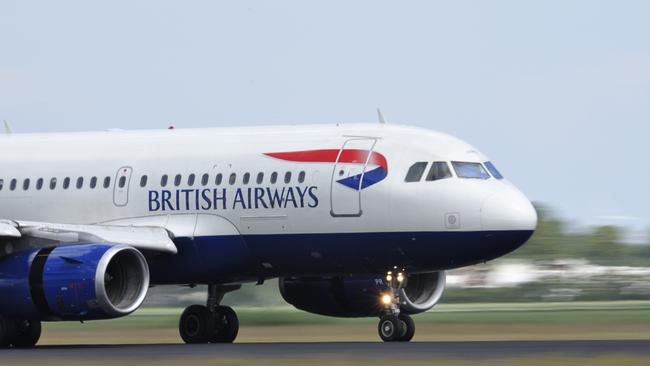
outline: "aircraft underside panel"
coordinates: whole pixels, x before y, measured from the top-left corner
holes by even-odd
[[[230,282],[242,280],[254,280],[261,277],[337,274],[377,274],[394,265],[401,265],[412,273],[445,270],[483,262],[487,256],[498,257],[516,249],[532,235],[532,231],[520,231],[480,232],[401,232],[365,233],[260,235],[177,238],[175,242],[179,250],[177,255],[163,255],[150,259],[152,283],[189,283]]]

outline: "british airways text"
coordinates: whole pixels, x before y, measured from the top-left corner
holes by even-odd
[[[230,189],[226,188],[198,189],[154,190],[149,190],[149,212],[164,211],[175,211],[190,210],[205,211],[210,210],[263,209],[286,208],[315,208],[320,203],[317,194],[318,186],[312,186],[304,187],[296,186],[290,187],[255,187]]]

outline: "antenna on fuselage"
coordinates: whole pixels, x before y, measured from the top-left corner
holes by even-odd
[[[378,117],[380,125],[381,124],[386,124],[386,121],[380,109],[381,108],[377,108]]]
[[[5,120],[3,120],[5,133],[7,135],[11,135],[12,133],[11,127],[10,127],[9,123]]]

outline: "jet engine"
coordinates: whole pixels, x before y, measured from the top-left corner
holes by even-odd
[[[382,296],[387,293],[388,288],[382,276],[374,276],[372,277],[341,277],[319,278],[305,277],[297,278],[293,277],[280,279],[279,286],[282,297],[290,304],[301,310],[322,315],[338,317],[368,317],[381,315],[385,308],[381,301]],[[410,314],[416,314],[424,312],[432,308],[440,299],[444,291],[446,282],[446,275],[445,271],[408,275],[406,285],[400,291],[400,307],[403,313]]]
[[[136,310],[143,302],[149,288],[149,269],[144,256],[136,249],[130,246],[106,244],[66,245],[21,252],[0,258],[0,314],[11,317],[26,319],[57,320],[82,320],[105,319],[125,316]]]

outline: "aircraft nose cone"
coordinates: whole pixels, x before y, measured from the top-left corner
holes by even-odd
[[[534,231],[537,226],[537,212],[531,203],[522,193],[515,189],[513,190],[496,194],[489,197],[483,202],[481,210],[481,218],[483,229],[493,231],[499,230],[508,231]]]

